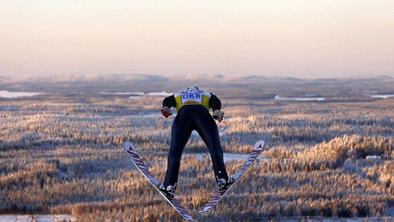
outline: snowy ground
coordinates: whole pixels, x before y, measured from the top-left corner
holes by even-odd
[[[0,215],[0,222],[60,222],[67,221],[65,222],[74,221],[71,215]]]
[[[25,97],[29,97],[41,94],[43,93],[31,92],[12,92],[5,90],[0,90],[0,98],[14,98]]]
[[[75,221],[71,215],[0,215],[0,222],[52,222]],[[394,217],[372,217],[366,218],[362,217],[356,218],[339,218],[317,217],[306,217],[302,218],[294,217],[287,218],[278,218],[274,221],[287,222],[297,222],[301,221],[316,222],[320,221],[327,222],[363,222],[367,221],[371,222],[390,221],[394,221]]]
[[[339,218],[317,217],[305,217],[301,218],[297,217],[291,217],[287,218],[277,218],[273,221],[286,222],[298,222],[302,221],[315,222],[366,222],[364,221],[373,222],[377,222],[394,221],[394,217],[385,217],[353,218]],[[70,215],[0,215],[0,222],[62,222],[66,221],[67,222],[72,222],[76,220]]]

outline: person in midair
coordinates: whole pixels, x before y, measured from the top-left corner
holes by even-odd
[[[224,190],[235,181],[228,176],[223,159],[223,151],[220,142],[218,128],[215,121],[222,122],[224,113],[221,109],[222,104],[219,98],[215,95],[200,89],[197,87],[192,87],[167,97],[163,100],[161,112],[166,119],[172,114],[170,108],[174,106],[178,112],[173,122],[171,134],[171,142],[168,157],[167,169],[164,181],[158,188],[171,200],[174,196],[177,184],[180,162],[183,150],[193,130],[196,130],[208,148],[211,158],[216,181],[220,190]],[[214,110],[212,116],[209,111],[210,109]]]

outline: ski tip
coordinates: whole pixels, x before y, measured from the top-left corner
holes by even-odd
[[[129,141],[126,141],[123,146],[126,151],[131,150],[129,149],[134,149],[134,144]]]
[[[256,142],[254,146],[255,149],[260,150],[264,148],[265,142],[264,140],[260,140]]]

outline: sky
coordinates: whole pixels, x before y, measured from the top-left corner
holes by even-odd
[[[289,76],[307,78],[346,77],[388,75],[394,76],[394,0],[388,0],[227,0],[137,0],[0,0],[0,76],[25,76],[135,74],[157,74],[181,78],[185,75],[192,76],[219,74],[224,75],[246,75]]]

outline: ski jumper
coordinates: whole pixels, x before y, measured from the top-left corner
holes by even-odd
[[[169,185],[176,186],[179,170],[181,157],[185,146],[193,130],[196,130],[206,145],[209,151],[213,165],[214,172],[216,180],[224,178],[227,182],[228,178],[223,159],[223,151],[220,142],[218,129],[214,119],[209,112],[210,107],[213,111],[221,109],[221,102],[217,96],[194,87],[165,98],[162,103],[163,107],[175,107],[177,110],[177,116],[176,116],[172,126],[170,150],[169,149],[167,168],[165,179],[163,184],[165,188]]]

